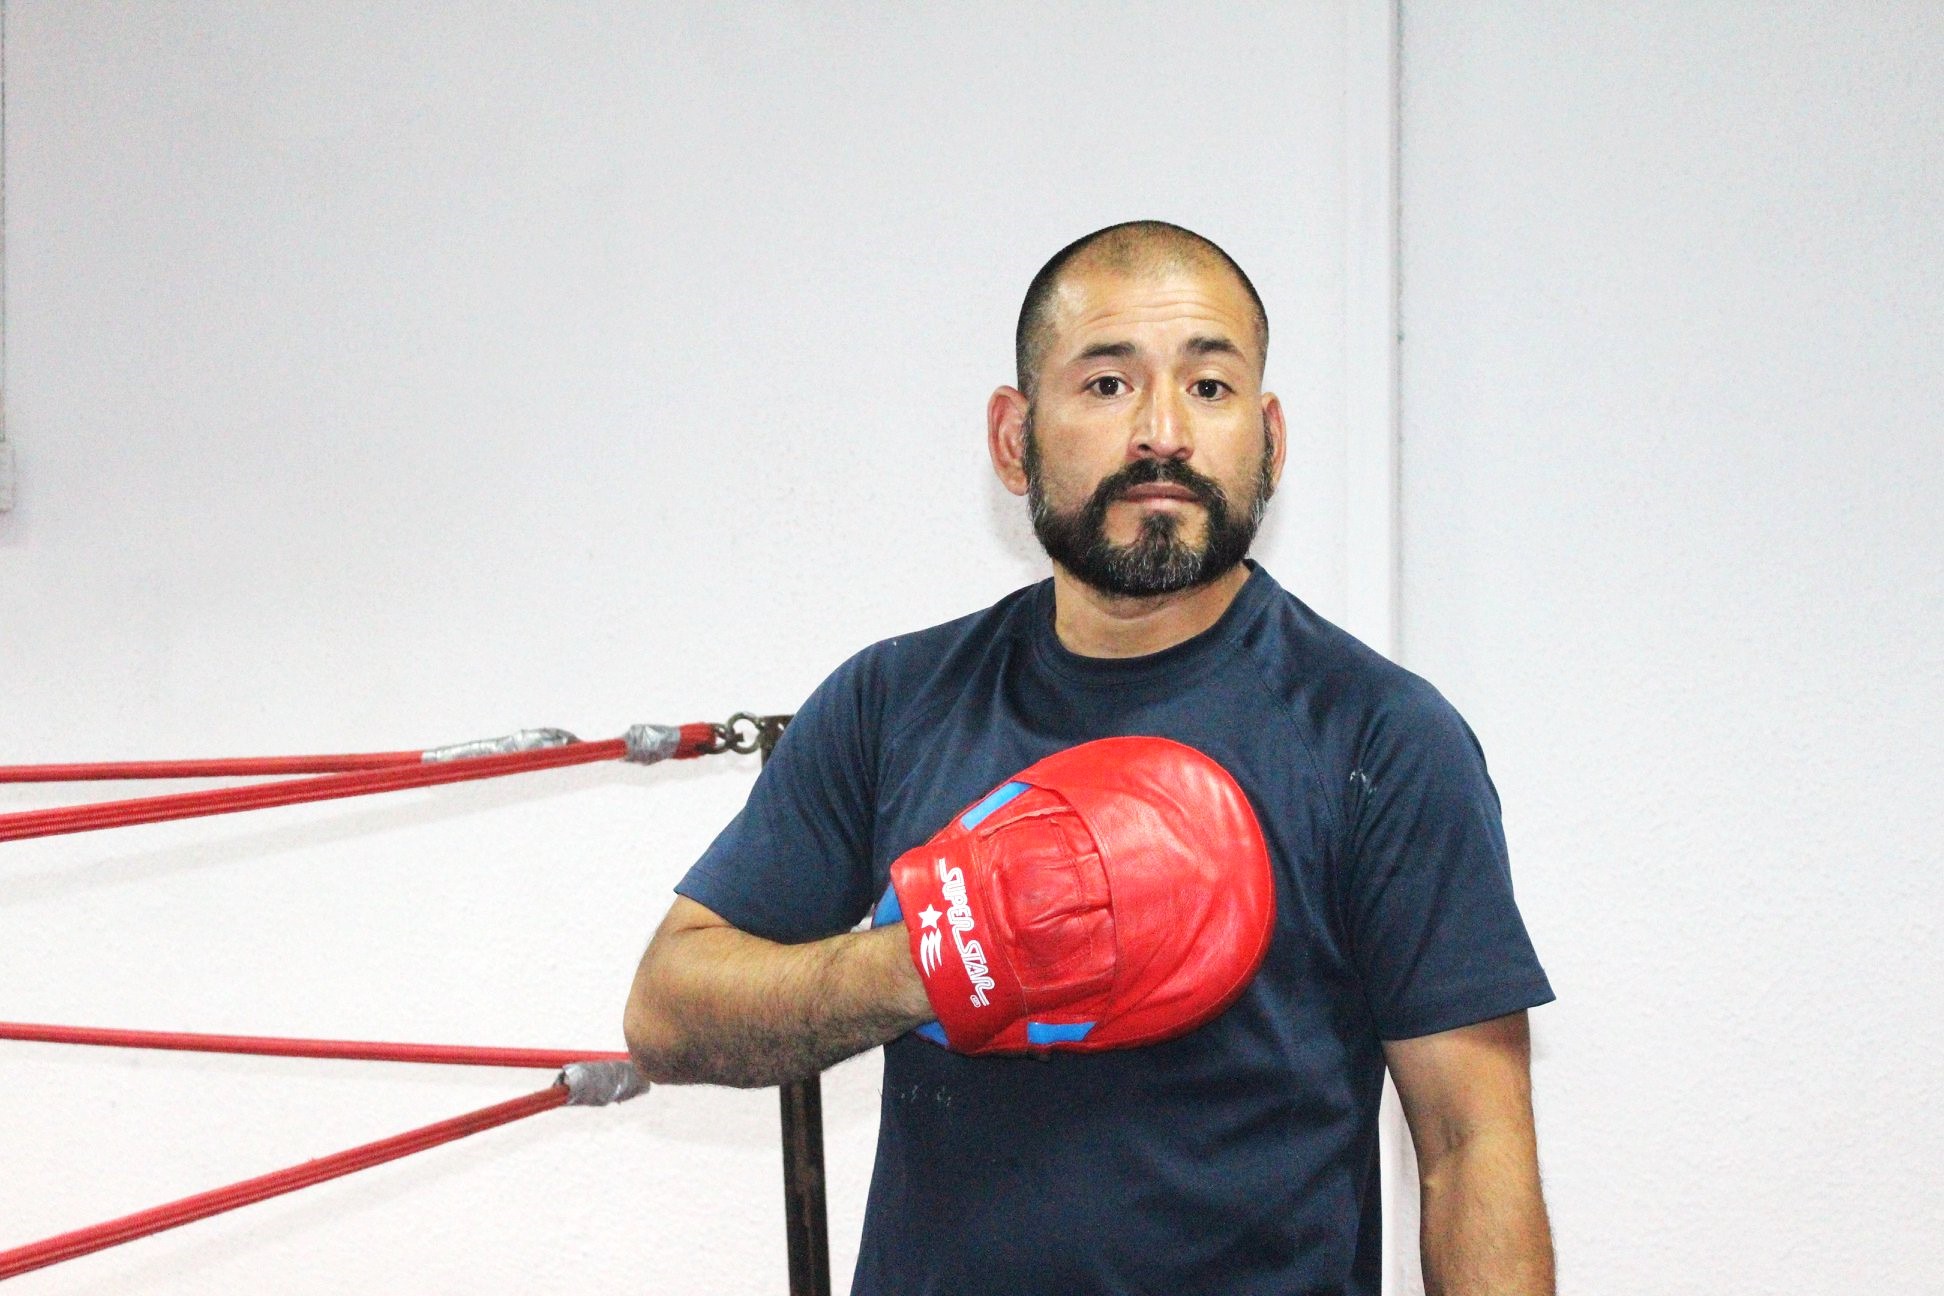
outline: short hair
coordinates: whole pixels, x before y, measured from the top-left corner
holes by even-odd
[[[1260,358],[1266,360],[1270,325],[1261,298],[1247,274],[1222,248],[1202,235],[1162,220],[1139,220],[1120,223],[1089,233],[1060,249],[1035,275],[1026,292],[1016,326],[1015,353],[1018,387],[1030,397],[1035,392],[1042,360],[1052,339],[1053,296],[1066,269],[1077,260],[1136,275],[1186,266],[1223,265],[1236,277],[1252,304]]]

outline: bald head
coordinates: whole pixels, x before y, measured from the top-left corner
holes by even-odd
[[[1231,274],[1245,292],[1253,308],[1258,365],[1266,358],[1269,325],[1259,296],[1246,274],[1217,244],[1185,228],[1162,221],[1145,220],[1116,224],[1086,235],[1061,249],[1036,273],[1023,300],[1015,337],[1018,388],[1030,398],[1036,392],[1040,369],[1054,337],[1058,292],[1069,274],[1097,271],[1143,279],[1183,271],[1214,271]]]

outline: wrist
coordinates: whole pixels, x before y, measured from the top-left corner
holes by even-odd
[[[911,958],[908,931],[902,922],[893,922],[864,934],[864,939],[872,944],[872,955],[882,973],[886,1006],[906,1021],[906,1030],[936,1019],[921,978]]]

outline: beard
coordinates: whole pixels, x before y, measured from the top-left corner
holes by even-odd
[[[1085,504],[1067,513],[1056,510],[1046,498],[1040,452],[1030,408],[1024,426],[1024,467],[1027,478],[1029,512],[1036,537],[1050,558],[1078,579],[1103,593],[1124,597],[1147,597],[1171,593],[1210,583],[1238,565],[1248,553],[1273,490],[1267,418],[1252,497],[1238,510],[1218,482],[1175,460],[1134,460],[1101,481]],[[1128,544],[1113,544],[1105,534],[1107,508],[1137,487],[1161,483],[1177,485],[1191,492],[1204,509],[1205,524],[1199,544],[1190,544],[1181,534],[1182,518],[1171,512],[1150,512],[1143,517],[1139,534]]]

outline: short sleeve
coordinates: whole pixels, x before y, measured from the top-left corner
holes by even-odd
[[[1410,676],[1407,684],[1376,708],[1364,733],[1349,789],[1347,920],[1355,959],[1379,1037],[1388,1040],[1438,1033],[1546,1003],[1555,998],[1515,903],[1498,799],[1478,743],[1463,719],[1429,684]]]
[[[869,908],[874,787],[875,718],[880,700],[872,694],[869,648],[828,677],[786,727],[743,807],[674,889],[677,893],[708,907],[737,928],[766,939],[795,943],[848,931]]]

